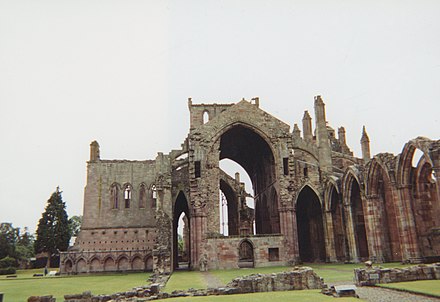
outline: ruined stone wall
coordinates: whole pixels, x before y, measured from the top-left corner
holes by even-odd
[[[146,227],[154,225],[154,216],[155,208],[152,189],[156,181],[156,161],[106,161],[89,162],[87,173],[87,184],[85,190],[82,229],[129,227]],[[131,185],[131,198],[129,208],[125,206],[124,186]],[[144,205],[141,205],[139,196],[141,184],[145,185],[146,193],[146,201]],[[116,206],[112,192],[112,187],[116,187],[117,193],[117,204]]]
[[[428,265],[421,265],[413,266],[405,268],[387,268],[375,267],[364,269],[356,269],[354,271],[356,283],[361,286],[369,286],[382,283],[387,283],[402,282],[422,280],[436,280],[440,279],[440,263],[435,263]]]
[[[253,247],[253,255],[254,259],[253,264],[256,267],[275,266],[286,265],[288,260],[284,257],[285,253],[284,236],[278,235],[266,235],[264,236],[253,236],[245,239],[238,236],[234,236],[214,238],[208,238],[206,241],[205,252],[209,261],[208,264],[208,269],[223,269],[238,268],[240,255],[239,256],[240,245],[244,240],[248,241]],[[269,249],[272,249],[271,254],[273,258],[271,260],[269,253]],[[275,254],[279,257],[277,259]],[[249,265],[249,263],[244,265]]]

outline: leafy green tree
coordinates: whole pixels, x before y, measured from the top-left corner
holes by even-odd
[[[80,230],[82,221],[82,217],[81,215],[77,216],[76,215],[69,218],[69,226],[71,234],[71,236],[78,236],[78,234]]]
[[[38,253],[44,252],[48,253],[48,266],[50,266],[50,256],[58,254],[58,251],[66,251],[69,245],[71,234],[68,221],[68,216],[65,209],[65,204],[62,200],[61,192],[57,186],[56,191],[52,194],[47,203],[45,210],[42,214],[42,217],[39,221],[36,234],[35,248],[35,252]]]
[[[17,260],[26,261],[28,260],[35,255],[34,252],[34,235],[30,234],[27,227],[24,228],[24,233],[20,234],[20,229],[18,229],[18,239],[16,243],[15,250],[15,255]]]
[[[11,223],[1,223],[0,226],[0,259],[7,257],[14,257],[15,255],[15,247],[18,236],[18,229],[14,228]]]

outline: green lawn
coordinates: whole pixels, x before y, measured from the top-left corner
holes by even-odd
[[[405,282],[385,284],[380,284],[379,286],[387,288],[396,289],[412,292],[419,293],[424,293],[439,297],[440,297],[440,280],[425,280],[421,281],[417,281]]]
[[[53,295],[59,301],[64,301],[64,295],[81,293],[90,289],[93,294],[109,294],[121,291],[126,291],[138,286],[147,284],[148,274],[144,273],[121,274],[105,275],[56,277],[31,277],[35,273],[41,273],[41,270],[33,270],[17,271],[17,279],[7,279],[2,275],[0,279],[0,292],[4,292],[4,301],[26,301],[29,296],[36,295]]]
[[[245,301],[254,302],[279,301],[295,301],[308,302],[335,301],[333,297],[324,295],[320,293],[320,290],[301,290],[297,291],[269,292],[265,293],[243,294],[238,295],[218,296],[192,297],[174,298],[171,300],[161,300],[159,301],[182,302],[187,302],[191,301],[204,302],[212,301],[219,302],[241,302]],[[337,301],[346,302],[359,302],[359,299],[355,298],[338,298]]]
[[[235,278],[242,276],[259,273],[265,274],[285,271],[291,269],[291,267],[286,267],[279,266],[275,267],[255,268],[232,269],[224,270],[216,270],[210,271],[211,274],[216,277],[225,285],[231,281]]]
[[[59,277],[31,277],[36,273],[43,273],[42,269],[37,270],[31,270],[17,271],[17,278],[9,279],[4,276],[0,276],[0,292],[5,293],[4,301],[25,301],[29,296],[50,294],[55,296],[58,301],[63,301],[64,294],[76,294],[90,289],[94,295],[102,294],[109,294],[121,291],[126,291],[138,286],[147,284],[149,275],[144,273],[101,275],[86,275]],[[324,296],[316,291],[298,291],[263,293],[244,295],[191,298],[191,300],[209,301],[213,300],[224,301],[267,301],[270,294],[270,299],[289,300],[299,299],[303,301],[325,301],[332,298]],[[363,264],[304,264],[313,268],[319,276],[323,277],[327,284],[337,281],[352,282],[354,268],[363,267]],[[164,291],[170,293],[174,290],[194,288],[198,289],[207,288],[207,284],[201,272],[194,271],[176,271],[171,277]],[[258,273],[270,273],[291,270],[291,267],[266,267],[266,268],[219,270],[215,270],[208,272],[225,285],[236,277]],[[404,289],[428,293],[440,296],[439,291],[432,290],[440,287],[440,281],[421,281],[417,282],[403,283],[388,284],[383,286],[404,286]],[[396,263],[380,264],[385,267],[407,267]],[[180,299],[173,299],[172,301],[180,301]]]
[[[208,287],[201,273],[197,271],[177,271],[172,274],[163,291],[170,293],[175,290],[185,290],[190,288],[199,289],[204,289]]]

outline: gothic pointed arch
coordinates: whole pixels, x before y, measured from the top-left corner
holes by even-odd
[[[353,261],[363,260],[369,258],[369,250],[367,237],[366,220],[365,214],[366,210],[361,193],[361,189],[360,180],[362,176],[357,167],[355,165],[348,168],[343,180],[343,192],[344,204],[347,204],[349,209],[348,218],[347,234],[350,246],[350,256]]]
[[[183,191],[179,191],[176,198],[174,202],[173,213],[173,268],[175,269],[179,267],[179,252],[185,253],[186,257],[186,260],[188,260],[188,268],[190,268],[191,259],[190,257],[191,253],[190,249],[191,235],[190,222],[191,218],[190,213],[187,197]],[[184,226],[179,226],[183,229],[184,233],[181,239],[183,240],[183,251],[179,251],[178,238],[179,219],[183,214],[185,218],[183,220]]]
[[[384,161],[387,160],[393,161],[395,156],[383,154],[384,155],[374,157],[370,164],[367,177],[366,186],[366,195],[371,209],[374,216],[373,220],[376,224],[374,228],[376,240],[377,240],[376,247],[381,258],[380,261],[390,262],[391,261],[402,261],[401,229],[398,222],[399,213],[398,212],[398,206],[396,202],[397,197],[393,188],[388,168]]]
[[[115,182],[110,186],[110,198],[109,203],[110,201],[110,207],[113,209],[118,209],[120,206],[120,193],[121,187],[119,183]]]
[[[306,262],[322,262],[326,260],[325,243],[322,210],[320,198],[314,189],[311,186],[307,185],[303,187],[298,195],[296,203],[296,215],[298,234],[299,253],[301,261]]]

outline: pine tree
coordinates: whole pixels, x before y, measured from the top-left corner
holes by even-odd
[[[68,220],[68,216],[65,209],[65,204],[62,200],[61,192],[57,186],[56,191],[52,194],[47,203],[44,213],[42,213],[42,217],[39,221],[36,233],[37,237],[35,243],[35,252],[38,253],[44,252],[48,253],[48,266],[50,266],[50,256],[58,254],[58,251],[66,251],[69,245],[71,234]]]

